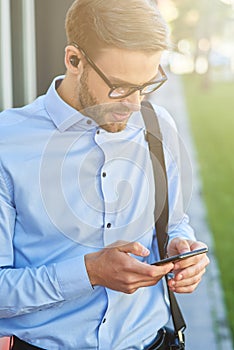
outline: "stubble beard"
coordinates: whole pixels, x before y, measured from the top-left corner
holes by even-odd
[[[79,87],[78,89],[80,112],[85,115],[93,119],[100,127],[109,132],[113,133],[123,131],[126,127],[128,119],[122,122],[110,121],[107,120],[111,120],[112,113],[117,110],[123,110],[123,106],[117,102],[101,104],[99,102],[91,93],[87,85],[88,75],[88,69],[85,68],[81,77]],[[128,110],[124,107],[125,112]]]

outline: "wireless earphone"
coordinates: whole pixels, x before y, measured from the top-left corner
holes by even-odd
[[[79,65],[79,61],[80,61],[77,56],[73,55],[75,56],[71,56],[70,61],[71,64],[75,67],[77,67]]]

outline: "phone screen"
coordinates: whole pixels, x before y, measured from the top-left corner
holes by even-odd
[[[208,248],[203,248],[199,249],[184,253],[169,257],[162,260],[157,261],[151,264],[151,265],[155,265],[159,266],[169,262],[174,262],[178,261],[194,256],[208,252]]]

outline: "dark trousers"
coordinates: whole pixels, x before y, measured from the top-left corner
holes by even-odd
[[[28,343],[23,341],[20,339],[16,337],[13,337],[14,342],[13,343],[13,347],[10,349],[15,350],[43,350],[43,349],[32,345]]]
[[[170,350],[171,346],[170,345],[174,343],[174,335],[173,331],[172,331],[167,328],[164,328],[160,329],[155,339],[145,350]],[[28,343],[23,341],[16,337],[13,337],[14,341],[14,344],[11,350],[46,350],[29,344]],[[177,349],[175,348],[173,347],[173,349]]]
[[[16,337],[14,337],[14,344],[12,348],[10,349],[15,350],[37,350],[41,349],[41,348],[31,345],[28,343],[23,341]],[[160,349],[164,350],[164,346],[163,348],[159,347],[163,339],[161,334],[159,338],[158,335],[155,341],[154,339],[153,345],[152,343],[149,348],[148,346],[146,350],[153,350],[157,349],[162,350]]]

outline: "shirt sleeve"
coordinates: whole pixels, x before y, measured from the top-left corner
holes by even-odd
[[[13,201],[13,188],[10,183],[10,179],[0,165],[0,261],[0,318],[8,318],[28,313],[55,306],[63,301],[78,298],[84,294],[93,293],[93,289],[89,281],[83,256],[81,256],[52,264],[36,267],[14,268],[14,249],[13,245],[15,221],[17,213]]]
[[[2,167],[0,163],[0,240],[1,244],[0,247],[0,266],[12,266],[14,258],[13,247],[13,241],[14,229],[15,223],[16,211],[14,207],[12,197],[13,199],[13,187],[10,182],[10,178],[5,175]]]

